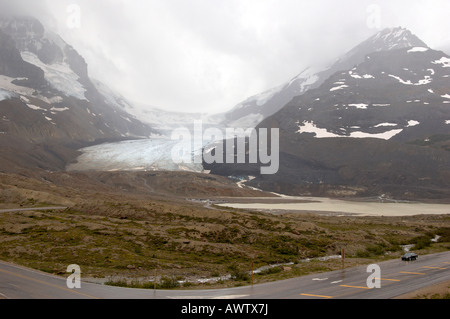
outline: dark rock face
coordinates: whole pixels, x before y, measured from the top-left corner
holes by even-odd
[[[0,17],[0,92],[6,92],[0,100],[0,144],[7,148],[17,156],[23,153],[25,160],[17,161],[36,165],[36,160],[31,153],[25,156],[25,152],[33,152],[28,143],[43,146],[37,153],[54,152],[41,157],[43,162],[47,158],[56,158],[55,167],[61,167],[59,158],[67,158],[66,154],[74,154],[63,147],[73,148],[96,142],[117,140],[128,138],[145,137],[156,131],[124,111],[121,107],[108,101],[112,100],[99,93],[89,77],[87,63],[77,51],[57,35],[46,29],[37,19],[30,17]],[[9,163],[15,163],[9,156]],[[47,168],[48,163],[40,163]]]
[[[242,164],[214,164],[207,167],[214,173],[237,176],[254,175],[258,177],[246,184],[253,186],[294,195],[303,194],[327,195],[344,194],[350,189],[359,194],[369,195],[387,193],[397,197],[414,198],[422,197],[449,198],[450,159],[450,57],[443,52],[430,49],[405,29],[391,29],[376,35],[349,52],[348,56],[358,56],[362,59],[353,65],[342,63],[349,68],[332,73],[317,86],[294,98],[277,112],[260,123],[257,128],[280,128],[280,170],[274,175],[259,175],[254,165]],[[371,52],[366,52],[376,47],[381,48]]]
[[[413,52],[411,48],[377,52],[367,56],[366,60],[348,71],[334,73],[318,88],[295,98],[269,120],[280,123],[280,128],[288,133],[308,134],[317,137],[369,137],[395,140],[405,142],[417,139],[425,139],[432,135],[449,133],[449,127],[446,121],[450,114],[450,100],[447,96],[450,83],[450,68],[439,62],[450,59],[445,53],[428,49],[422,52]],[[265,126],[264,122],[259,126]]]
[[[23,61],[21,57],[20,52],[16,47],[15,41],[11,37],[5,33],[0,29],[0,74],[12,77],[26,77],[26,76],[30,79],[32,79],[35,84],[38,83],[41,85],[45,85],[44,76],[44,72],[40,69],[29,63]]]
[[[398,27],[384,29],[352,49],[329,66],[313,66],[304,70],[294,78],[278,87],[247,99],[225,114],[225,122],[230,123],[252,114],[261,114],[264,119],[275,113],[288,103],[291,99],[319,86],[334,73],[350,69],[364,61],[367,55],[376,52],[395,50],[403,48],[420,47],[427,47],[426,44],[408,30],[403,28]],[[254,122],[255,127],[259,122]]]

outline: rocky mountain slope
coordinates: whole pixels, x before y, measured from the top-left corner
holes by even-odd
[[[386,51],[411,47],[426,47],[426,44],[408,30],[400,27],[384,29],[352,49],[344,55],[329,65],[318,65],[312,66],[306,69],[289,81],[281,85],[251,97],[240,103],[232,109],[224,114],[225,118],[224,122],[229,126],[248,127],[254,127],[264,119],[278,111],[294,97],[302,94],[311,89],[319,87],[323,82],[333,74],[339,71],[350,69],[354,66],[364,61],[366,55],[373,52]]]
[[[268,121],[279,121],[281,128],[289,133],[308,134],[316,138],[332,137],[377,138],[407,142],[416,139],[425,139],[437,134],[445,134],[450,132],[450,57],[440,51],[435,51],[422,46],[388,51],[381,51],[367,55],[365,61],[346,71],[333,74],[318,88],[294,99]]]
[[[393,196],[406,198],[429,197],[449,197],[450,155],[448,144],[450,137],[450,57],[443,52],[430,49],[422,42],[404,42],[402,37],[394,37],[400,42],[396,46],[391,41],[396,33],[384,37],[379,34],[368,40],[381,39],[387,43],[388,50],[379,50],[366,54],[363,60],[347,69],[336,72],[323,81],[321,85],[294,98],[280,110],[260,123],[257,128],[280,128],[280,167],[278,173],[271,175],[259,175],[259,165],[229,164],[209,166],[213,173],[238,176],[253,175],[257,177],[247,184],[269,190],[297,195],[302,194],[330,195],[334,194],[349,195],[359,194],[376,195],[387,193]]]
[[[30,17],[0,17],[0,146],[8,148],[16,155],[24,149],[38,149],[37,153],[46,153],[46,161],[37,160],[31,163],[29,157],[34,157],[33,153],[21,158],[32,166],[37,164],[44,167],[58,164],[54,161],[47,163],[50,157],[61,160],[66,156],[58,152],[46,152],[44,148],[59,148],[68,147],[66,155],[70,157],[72,147],[107,140],[115,140],[129,138],[145,137],[157,132],[148,125],[143,123],[113,103],[97,89],[88,74],[88,67],[84,59],[75,50],[57,35],[46,29],[37,19]],[[9,156],[9,160],[14,162],[13,156]]]

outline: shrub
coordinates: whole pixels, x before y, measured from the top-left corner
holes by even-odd
[[[227,268],[230,273],[232,279],[238,281],[248,281],[250,280],[249,275],[246,271],[241,270],[237,264],[232,264]]]
[[[275,266],[277,267],[272,267],[261,271],[260,273],[259,271],[259,275],[268,275],[278,273],[282,271],[283,270],[281,266]]]
[[[416,237],[410,242],[414,244],[414,248],[417,249],[422,249],[430,246],[431,244],[431,240],[429,237],[425,236],[420,236]]]
[[[180,285],[176,277],[164,277],[166,276],[162,277],[160,282],[157,286],[158,289],[174,289],[180,287]]]

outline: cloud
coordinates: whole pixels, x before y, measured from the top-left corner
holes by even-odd
[[[227,110],[248,97],[288,81],[306,67],[318,63],[331,62],[376,32],[378,28],[400,26],[407,27],[432,47],[442,48],[449,47],[450,41],[446,32],[450,26],[446,13],[450,12],[450,1],[394,1],[356,0],[339,1],[259,0],[95,0],[24,0],[8,1],[0,0],[0,8],[39,16],[84,56],[89,65],[90,75],[104,82],[131,100],[173,111],[218,112]],[[69,28],[67,23],[70,13],[66,10],[71,3],[80,7],[80,28]]]
[[[12,1],[4,0],[0,0],[0,7],[1,9],[0,14],[5,15],[37,15],[41,17],[46,16],[49,14],[48,8],[46,7],[46,3],[42,1],[16,0]]]

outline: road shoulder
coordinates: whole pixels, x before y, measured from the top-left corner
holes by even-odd
[[[442,296],[450,294],[450,280],[433,285],[429,286],[401,295],[394,298],[392,299],[429,299],[434,295],[439,295],[438,299],[444,297]]]

